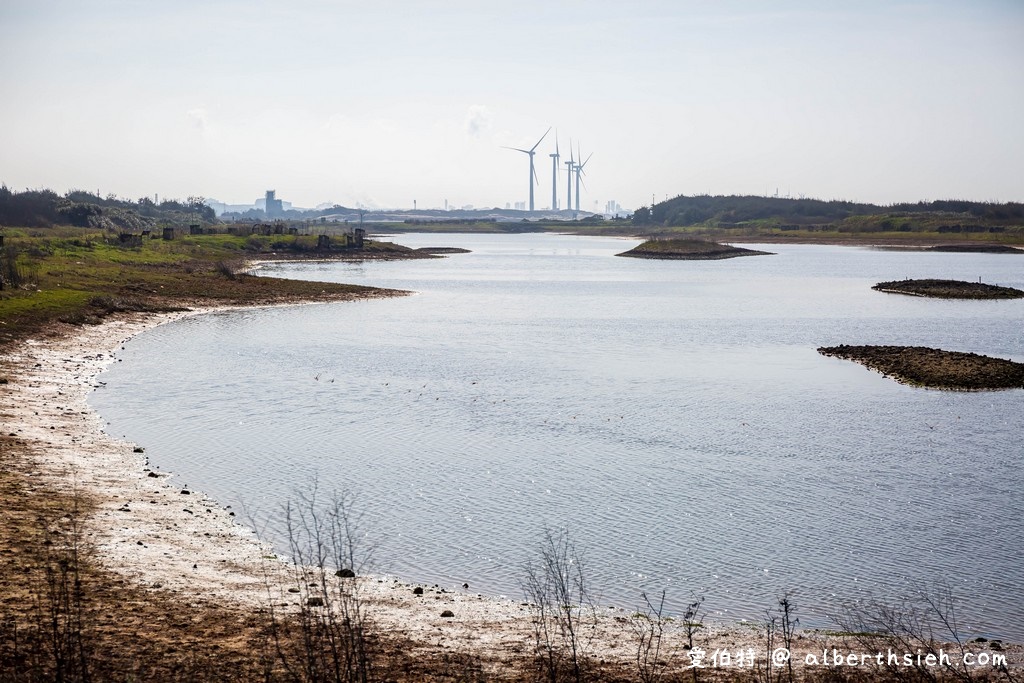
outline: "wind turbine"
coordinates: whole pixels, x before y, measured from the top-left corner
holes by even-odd
[[[592,152],[583,163],[575,165],[576,181],[576,198],[575,209],[578,213],[579,209],[581,176],[584,174],[583,169],[593,155]],[[582,158],[582,154],[577,147],[580,158]]]
[[[557,193],[557,182],[559,167],[559,159],[560,157],[556,130],[556,152],[548,155],[553,159],[552,190],[552,198],[551,209],[553,212],[558,210]]]
[[[528,150],[511,147],[503,147],[528,154],[530,162],[529,170],[530,174],[529,181],[529,210],[534,212],[534,185],[536,178],[536,173],[534,167],[534,155],[536,149],[550,131],[551,127],[549,128],[533,147]]]
[[[572,155],[572,151],[571,138],[570,141],[570,160],[563,163],[567,166],[567,203],[566,207],[568,211],[572,209],[572,196],[573,174],[575,163],[575,161]]]

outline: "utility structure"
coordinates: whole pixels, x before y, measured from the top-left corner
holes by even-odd
[[[550,127],[541,137],[534,146],[529,149],[529,150],[505,146],[504,148],[522,152],[529,156],[529,211],[534,211],[534,186],[536,179],[536,174],[534,166],[534,155],[536,149],[550,131]]]
[[[549,155],[552,159],[553,163],[552,182],[552,196],[551,211],[558,211],[557,189],[557,185],[559,166],[559,158],[560,158],[557,133],[556,130],[556,152]]]

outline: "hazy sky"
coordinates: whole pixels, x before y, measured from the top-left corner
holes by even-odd
[[[528,157],[500,146],[530,147],[554,125],[563,156],[578,142],[590,160],[581,209],[613,199],[630,208],[679,194],[774,193],[879,202],[947,198],[1024,202],[1024,2],[1017,0],[902,2],[616,0],[404,1],[104,0],[0,0],[0,182],[11,188],[80,188],[127,197],[203,195],[232,203],[249,203],[269,189],[300,207],[329,202],[385,207],[458,205],[499,206],[528,199]],[[550,205],[554,129],[536,154],[538,208]],[[565,202],[564,165],[558,201]]]

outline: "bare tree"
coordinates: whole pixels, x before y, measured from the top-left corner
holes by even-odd
[[[567,530],[562,529],[557,532],[547,529],[539,558],[527,563],[524,592],[536,611],[534,621],[537,661],[543,675],[551,683],[563,680],[583,681],[587,675],[588,651],[596,624],[596,612],[588,592],[582,559]]]
[[[845,605],[840,614],[830,616],[848,635],[854,646],[861,650],[895,653],[895,657],[883,657],[877,664],[893,680],[940,681],[939,671],[955,680],[970,681],[977,679],[963,659],[968,650],[965,635],[961,633],[956,611],[957,601],[950,586],[942,582],[929,589],[918,589],[915,594],[893,604],[880,601],[859,601]],[[948,645],[957,649],[956,656],[950,657],[944,648]]]
[[[635,613],[631,620],[630,625],[637,639],[636,663],[638,675],[641,683],[652,683],[662,679],[664,673],[664,663],[661,658],[662,643],[665,629],[663,614],[666,592],[663,588],[656,606],[645,592],[641,593],[646,605],[644,611]]]
[[[284,509],[285,532],[291,555],[289,596],[298,599],[298,612],[291,616],[280,608],[275,598],[273,579],[268,579],[269,603],[267,607],[270,655],[266,664],[268,675],[278,666],[289,680],[304,683],[365,683],[370,679],[372,658],[368,631],[370,623],[357,575],[364,571],[370,552],[362,546],[363,535],[360,530],[361,515],[357,512],[354,496],[346,492],[333,494],[325,501],[320,500],[318,487],[315,482],[309,489],[298,493],[295,502],[289,502]]]

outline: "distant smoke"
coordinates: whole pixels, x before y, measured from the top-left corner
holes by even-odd
[[[187,111],[186,115],[193,126],[201,132],[205,132],[208,125],[208,118],[207,111],[203,108],[196,108]]]
[[[492,124],[492,119],[490,110],[486,106],[480,105],[471,105],[467,111],[464,125],[467,134],[473,137],[479,137],[490,129]]]

